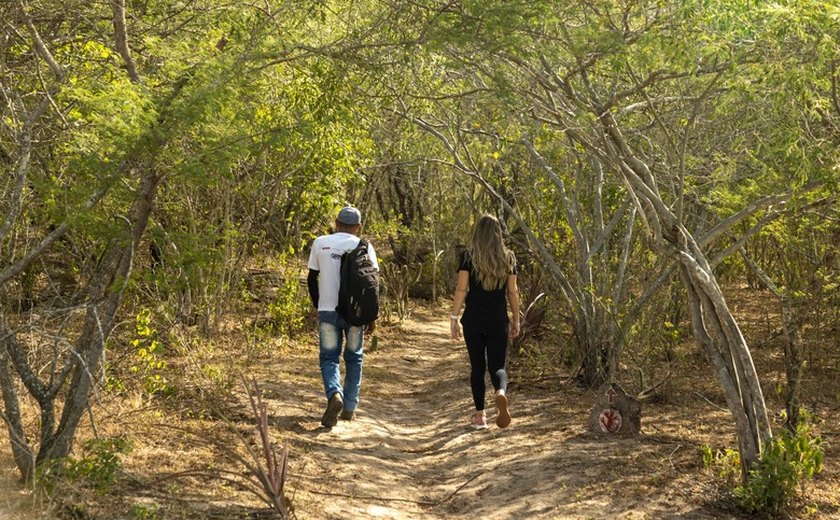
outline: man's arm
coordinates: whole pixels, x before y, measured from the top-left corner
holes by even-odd
[[[317,310],[318,306],[319,298],[318,282],[319,270],[309,269],[307,280],[307,282],[310,299],[314,308]]]

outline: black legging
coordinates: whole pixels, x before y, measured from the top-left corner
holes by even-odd
[[[477,412],[485,409],[485,395],[486,389],[484,376],[488,364],[492,384],[496,390],[506,390],[508,381],[505,369],[505,364],[508,336],[508,327],[506,323],[504,327],[491,331],[475,328],[464,328],[463,333],[469,355],[471,367],[471,375],[470,380],[473,398]]]

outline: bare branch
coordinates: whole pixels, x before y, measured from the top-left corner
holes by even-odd
[[[60,224],[26,255],[13,265],[0,272],[0,286],[21,273],[52,245],[52,243],[65,234],[69,228],[68,219]],[[108,184],[92,195],[82,208],[88,210],[97,204],[108,191],[112,183]]]
[[[652,98],[645,96],[645,100],[628,105],[618,110],[617,115],[619,118],[623,116],[640,110],[644,110],[659,105],[669,103],[673,103],[681,101],[691,101],[697,99],[683,96],[663,96]]]
[[[616,210],[608,224],[602,228],[594,244],[593,244],[585,261],[586,262],[601,250],[607,242],[619,220],[630,207],[632,210],[632,220],[635,220],[636,214],[636,207],[632,205],[630,194],[627,194],[618,210]]]
[[[22,194],[26,181],[29,164],[31,156],[32,144],[31,134],[32,130],[31,125],[32,121],[29,118],[23,126],[19,139],[20,149],[20,153],[17,166],[15,170],[15,183],[9,203],[10,206],[9,211],[0,227],[0,254],[3,249],[3,244],[9,232],[20,214]]]
[[[22,1],[20,4],[26,16],[26,23],[35,44],[35,49],[38,54],[48,65],[58,80],[63,79],[64,74],[61,68],[55,60],[43,41],[33,23],[31,17],[26,10],[25,6]]]
[[[46,402],[47,396],[44,386],[32,370],[24,354],[24,348],[17,340],[15,333],[7,327],[4,319],[0,323],[0,334],[3,337],[2,346],[7,353],[17,373],[31,395],[42,405]]]
[[[520,140],[530,153],[530,154],[537,163],[546,173],[555,185],[562,202],[564,211],[566,215],[567,222],[571,228],[576,241],[586,256],[589,256],[589,244],[587,238],[581,231],[577,224],[578,220],[576,216],[571,203],[566,192],[565,185],[563,181],[553,170],[546,160],[539,154],[530,141],[527,135],[523,135]]]
[[[132,57],[128,41],[128,37],[126,25],[126,15],[125,0],[111,0],[111,4],[113,13],[113,22],[115,33],[115,43],[118,51],[125,62],[126,70],[132,82],[136,84],[141,84],[142,82],[137,72],[136,65]]]
[[[699,116],[700,109],[702,105],[712,92],[714,86],[722,76],[723,70],[714,77],[693,104],[692,108],[692,112],[684,131],[679,154],[678,186],[676,191],[677,199],[677,217],[679,222],[683,222],[684,212],[684,196],[686,159],[689,137],[696,121]]]
[[[453,158],[453,166],[458,170],[477,181],[486,191],[502,204],[506,211],[517,220],[518,224],[538,250],[540,257],[546,264],[567,300],[574,306],[580,306],[580,300],[560,267],[556,262],[553,256],[547,249],[524,221],[519,212],[512,208],[504,198],[477,172],[471,169],[464,164],[450,140],[437,129],[422,119],[404,114],[402,115],[439,139]]]
[[[738,223],[760,210],[778,204],[783,204],[791,198],[795,193],[804,193],[812,191],[822,186],[825,183],[821,181],[813,181],[795,190],[790,190],[784,193],[766,196],[755,200],[739,211],[731,215],[717,224],[703,236],[699,238],[698,243],[702,246],[706,246],[718,238]]]
[[[9,205],[9,211],[5,219],[0,226],[0,252],[2,252],[3,243],[20,215],[24,187],[27,179],[32,150],[32,139],[33,129],[37,121],[50,106],[54,106],[59,115],[64,120],[52,98],[52,94],[57,91],[58,87],[52,88],[53,92],[44,84],[45,96],[31,113],[26,115],[18,139],[20,152],[15,170],[15,183]],[[36,53],[46,62],[53,73],[59,81],[63,79],[64,73],[52,55],[35,27],[31,17],[26,10],[25,6],[21,0],[20,5],[26,19],[26,24],[32,39]],[[21,113],[25,114],[25,106],[20,96],[15,93],[8,96],[4,89],[4,95],[10,105],[16,103],[20,108]],[[39,70],[38,77],[44,83]],[[0,280],[1,285],[7,280]]]
[[[787,202],[783,201],[778,204],[779,208],[774,208],[766,214],[755,224],[741,236],[732,244],[715,256],[711,263],[712,266],[716,266],[730,255],[738,251],[742,251],[743,247],[747,240],[759,232],[771,222],[784,214],[783,208]],[[834,203],[836,199],[832,197],[825,197],[807,204],[800,209],[808,209]]]
[[[5,348],[5,344],[8,338],[4,335],[0,340],[0,390],[2,394],[4,405],[4,412],[2,416],[10,434],[12,452],[17,466],[26,475],[33,473],[34,465],[34,458],[32,449],[29,445],[21,415],[20,406],[8,361],[8,354]]]
[[[835,110],[838,116],[840,116],[840,98],[838,95],[838,76],[837,65],[840,60],[832,60],[830,65],[831,71],[831,93],[832,103]]]

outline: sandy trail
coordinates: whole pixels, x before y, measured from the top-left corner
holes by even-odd
[[[398,330],[381,332],[378,351],[366,354],[362,398],[356,420],[326,430],[318,425],[323,405],[315,346],[306,359],[290,359],[281,376],[263,385],[274,425],[286,432],[293,448],[290,484],[299,519],[339,519],[384,518],[392,519],[513,518],[728,518],[719,513],[712,516],[697,509],[697,488],[675,482],[662,493],[662,478],[672,479],[677,465],[695,464],[696,456],[685,457],[685,446],[675,441],[638,438],[604,440],[585,431],[584,423],[594,398],[576,390],[565,402],[557,402],[563,391],[510,391],[513,424],[505,430],[496,429],[488,380],[488,419],[492,428],[476,431],[468,427],[472,409],[468,378],[468,360],[464,346],[449,339],[447,314],[420,309]],[[696,467],[679,470],[689,482]]]
[[[721,496],[720,481],[701,463],[700,446],[731,446],[736,444],[730,414],[721,406],[712,406],[713,401],[725,402],[713,378],[691,364],[664,401],[644,406],[642,417],[642,435],[628,438],[604,437],[586,431],[585,425],[596,396],[546,372],[546,378],[519,383],[515,363],[511,368],[510,400],[513,423],[506,430],[495,428],[489,381],[487,406],[491,429],[476,432],[467,426],[472,413],[468,360],[464,345],[448,338],[448,310],[418,307],[400,327],[379,328],[379,350],[366,352],[361,404],[356,419],[325,430],[319,423],[324,404],[315,335],[282,345],[261,359],[265,362],[248,366],[250,372],[260,384],[269,411],[272,434],[290,446],[290,474],[286,486],[300,520],[415,519],[684,519],[699,520],[743,518]],[[149,494],[141,488],[141,499],[161,497],[171,504],[159,518],[199,518],[204,511],[212,518],[243,518],[247,507],[222,484],[205,487],[200,482],[192,495]],[[19,483],[7,448],[0,437],[0,520],[50,520]],[[833,518],[837,510],[836,472],[830,465],[814,497],[828,515],[813,518]],[[198,462],[190,461],[183,444],[162,442],[156,448],[167,457],[186,460],[183,464],[205,464],[207,452],[201,451]],[[242,432],[252,431],[252,420],[243,412]],[[149,471],[148,461],[136,460],[140,472]],[[248,408],[242,395],[242,411]]]

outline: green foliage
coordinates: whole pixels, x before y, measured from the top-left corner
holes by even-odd
[[[760,461],[756,467],[750,470],[746,483],[733,490],[743,508],[750,512],[775,514],[784,509],[795,495],[804,488],[806,483],[822,471],[824,453],[822,447],[822,439],[812,433],[808,424],[802,423],[794,434],[785,430],[764,446]]]
[[[767,514],[777,514],[784,509],[809,480],[822,471],[824,454],[821,437],[813,434],[809,425],[803,422],[794,434],[785,429],[763,447],[760,461],[750,470],[744,483],[742,477],[740,455],[736,450],[727,449],[714,451],[708,446],[701,447],[704,466],[715,471],[717,477],[729,485],[740,506],[750,513]]]
[[[134,362],[129,369],[131,373],[142,375],[144,388],[149,395],[168,394],[172,392],[172,388],[160,372],[166,368],[166,361],[161,358],[164,347],[159,340],[157,331],[152,328],[152,313],[150,309],[144,308],[136,315],[135,330],[135,337],[130,343],[134,350]]]
[[[83,481],[88,483],[100,492],[105,492],[113,485],[116,479],[116,473],[120,464],[120,456],[129,453],[131,449],[131,442],[126,438],[122,436],[88,440],[82,446],[80,458],[69,457],[65,464],[62,475],[72,481]]]
[[[274,335],[293,336],[304,329],[307,315],[311,312],[311,303],[305,288],[300,282],[300,273],[295,269],[287,268],[284,272],[274,300],[267,305],[268,321],[261,325],[260,332],[264,334]],[[294,261],[281,260],[280,264],[293,265]]]
[[[115,394],[123,394],[127,389],[126,382],[122,379],[113,375],[113,367],[110,363],[106,363],[105,368],[105,373],[107,374],[105,384],[105,388],[107,392]]]
[[[562,8],[548,3],[516,0],[468,0],[459,3],[457,9],[441,9],[438,14],[427,29],[427,36],[433,49],[443,48],[448,45],[453,45],[462,50],[470,49],[483,50],[507,49],[516,53],[526,48],[529,38],[528,30],[535,30]]]
[[[728,448],[721,450],[712,450],[712,448],[705,445],[701,447],[701,454],[703,463],[706,468],[714,471],[717,477],[731,486],[735,486],[740,481],[741,473],[741,461],[739,452]]]
[[[149,506],[141,504],[135,504],[130,508],[129,513],[134,520],[158,520],[160,517],[158,513],[159,509],[157,506]]]
[[[817,197],[832,197],[837,181],[837,114],[832,102],[832,64],[838,54],[839,8],[823,0],[550,1],[464,0],[457,2],[276,2],[268,9],[243,3],[142,2],[129,6],[130,41],[143,84],[131,83],[110,38],[112,30],[99,2],[32,0],[25,7],[64,74],[54,79],[33,46],[20,9],[11,6],[0,60],[5,70],[0,85],[10,100],[0,126],[7,164],[16,164],[23,121],[50,91],[49,105],[34,125],[32,158],[24,187],[22,214],[2,245],[2,265],[11,265],[63,221],[72,229],[41,262],[47,268],[64,261],[80,281],[93,269],[105,244],[124,236],[140,172],[154,172],[162,178],[148,235],[163,252],[163,262],[148,280],[151,295],[129,283],[139,300],[128,365],[150,395],[167,394],[165,341],[153,326],[152,307],[190,324],[224,318],[230,306],[241,304],[239,278],[254,254],[293,250],[280,261],[289,265],[304,243],[328,227],[336,206],[346,201],[367,203],[366,229],[382,243],[386,311],[405,317],[418,283],[453,278],[454,249],[476,212],[498,209],[498,202],[464,174],[449,167],[450,158],[411,125],[416,116],[445,134],[463,161],[513,205],[565,272],[582,303],[549,310],[557,327],[554,344],[528,346],[516,354],[543,374],[580,360],[564,339],[579,309],[595,309],[593,334],[625,319],[627,298],[613,292],[623,222],[584,263],[575,258],[577,243],[564,209],[579,212],[578,230],[595,230],[621,207],[626,190],[615,180],[593,190],[596,158],[570,130],[599,143],[598,101],[605,101],[633,147],[649,163],[667,205],[686,206],[686,224],[699,232],[757,198],[817,179],[826,180],[826,191],[800,203],[810,212],[801,222],[779,219],[757,237],[764,252],[748,250],[765,269],[791,272],[779,285],[797,300],[822,294],[815,306],[838,309],[834,215],[808,205]],[[292,335],[304,329],[309,301],[296,273],[285,278],[267,310],[269,323],[256,333]],[[647,343],[670,353],[680,341],[679,331],[654,309],[623,343]],[[627,276],[631,297],[650,282],[660,259],[640,242],[632,242]],[[532,136],[534,144],[566,184],[574,208],[566,208],[557,188],[518,144],[523,133]],[[43,283],[40,262],[14,281],[34,306]],[[202,375],[222,391],[229,387],[229,371],[212,362],[201,365]],[[708,464],[739,470],[737,452],[712,453]],[[82,210],[83,203],[106,185],[111,189],[94,208]],[[748,231],[763,215],[757,214],[733,231],[732,239]],[[529,241],[509,218],[511,236],[522,245]],[[523,276],[539,269],[522,253]],[[123,392],[126,382],[109,377],[108,388]],[[142,272],[145,249],[138,248],[137,272]],[[752,497],[777,491],[746,490]]]

